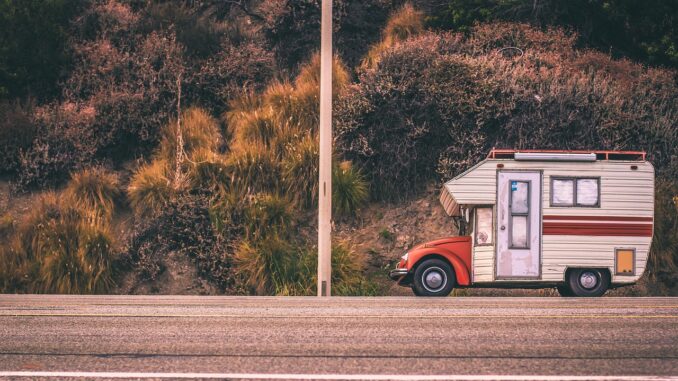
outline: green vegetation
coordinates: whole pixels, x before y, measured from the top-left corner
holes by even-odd
[[[0,291],[105,293],[113,287],[116,273],[133,272],[141,282],[159,280],[170,254],[184,254],[194,263],[199,275],[223,292],[310,296],[315,293],[314,209],[318,202],[319,38],[320,1],[158,2],[8,0],[0,8],[0,90],[0,171],[18,192],[54,189],[27,215],[6,214],[0,220]],[[657,175],[655,235],[649,267],[655,293],[669,293],[678,268],[676,187],[678,150],[676,62],[675,3],[665,0],[648,5],[621,0],[609,1],[495,0],[406,2],[335,0],[335,51],[333,77],[335,142],[332,197],[333,213],[340,224],[355,227],[359,211],[371,201],[399,202],[419,195],[425,184],[450,178],[481,160],[492,147],[580,149],[627,149],[647,151]],[[333,245],[334,293],[341,295],[379,294],[383,272],[344,242]],[[116,242],[112,233],[120,221],[131,232],[127,242]],[[385,228],[377,234],[384,244],[395,242],[395,233]],[[126,215],[126,204],[135,212],[130,220]]]

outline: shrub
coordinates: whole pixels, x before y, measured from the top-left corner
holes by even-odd
[[[678,208],[675,202],[678,191],[678,183],[674,180],[658,179],[656,186],[654,232],[648,266],[653,276],[660,282],[671,288],[678,286],[675,281],[675,274],[678,267]],[[663,289],[663,293],[667,293]]]
[[[384,52],[376,68],[362,72],[359,85],[351,87],[339,101],[337,108],[337,143],[346,158],[358,164],[364,169],[374,197],[381,200],[401,199],[422,188],[421,183],[435,176],[435,168],[443,151],[450,146],[461,152],[467,149],[471,151],[484,148],[483,133],[478,126],[482,120],[480,112],[494,104],[485,102],[493,90],[490,82],[484,81],[479,70],[470,65],[464,57],[448,53],[455,50],[457,43],[455,36],[449,35],[438,36],[429,34],[405,41]]]
[[[361,67],[368,68],[374,67],[378,63],[383,52],[394,46],[396,44],[406,40],[411,37],[421,34],[424,29],[424,13],[416,9],[408,2],[390,16],[382,33],[382,41],[372,46],[363,60]]]
[[[235,253],[235,262],[241,278],[245,286],[258,295],[275,294],[292,294],[305,293],[304,278],[300,277],[299,267],[304,265],[300,252],[292,243],[275,235],[270,235],[253,243],[246,240],[240,244]]]
[[[318,142],[316,138],[309,136],[297,143],[290,144],[282,165],[283,169],[283,181],[285,185],[286,194],[294,200],[296,204],[306,208],[317,205],[318,199],[318,185],[319,153]]]
[[[358,254],[345,242],[333,243],[331,252],[332,272],[332,293],[335,295],[341,295],[345,296],[352,295],[374,295],[376,292],[376,286],[367,280],[363,274],[366,262],[364,255]],[[307,292],[307,294],[314,294],[317,286],[317,250],[307,249],[303,252],[305,265],[301,269],[308,272],[300,275],[300,278],[306,278],[312,280],[304,288]]]
[[[299,1],[281,0],[262,3],[261,12],[265,19],[263,28],[270,44],[273,48],[281,67],[290,70],[295,70],[300,63],[308,59],[320,44],[320,0],[307,0]],[[351,66],[355,66],[360,60],[371,43],[378,39],[379,32],[385,22],[389,12],[393,6],[393,2],[377,0],[335,0],[333,6],[333,17],[334,41],[339,53]]]
[[[222,143],[222,138],[218,122],[204,110],[196,107],[192,107],[182,112],[181,125],[183,143],[183,149],[186,156],[191,157],[194,151],[200,151],[217,152]],[[157,158],[171,164],[172,166],[176,163],[177,143],[177,125],[175,120],[165,126],[162,132],[162,136],[157,154]]]
[[[10,213],[6,213],[0,217],[0,239],[6,240],[13,232],[15,227],[15,223],[14,219]]]
[[[40,249],[43,250],[38,282],[41,292],[67,294],[96,293],[103,293],[110,289],[114,284],[112,277],[112,260],[114,253],[112,246],[113,241],[109,232],[102,227],[83,222],[79,219],[70,219],[71,215],[67,214],[55,224],[41,234]]]
[[[233,237],[224,236],[216,233],[211,222],[209,199],[203,195],[183,194],[170,202],[155,216],[141,221],[135,226],[133,235],[130,241],[128,253],[142,280],[155,280],[164,268],[164,258],[171,252],[177,252],[190,258],[195,263],[199,276],[209,281],[223,291],[228,291],[234,286],[231,268],[232,246]]]
[[[84,217],[96,213],[78,208],[53,193],[46,193],[31,213],[20,223],[12,240],[2,248],[2,260],[7,269],[4,275],[4,288],[16,291],[24,291],[54,293],[104,293],[113,286],[113,262],[115,255],[112,236],[105,227]]]
[[[575,149],[612,149],[645,150],[661,176],[674,172],[678,133],[670,121],[678,112],[678,106],[672,96],[677,90],[673,73],[665,70],[643,68],[625,61],[615,61],[599,53],[576,51],[572,45],[575,39],[558,30],[540,31],[521,24],[478,25],[468,37],[451,34],[425,34],[411,38],[381,53],[379,64],[361,74],[359,84],[350,88],[337,107],[337,141],[344,155],[365,169],[374,198],[391,200],[406,197],[411,190],[421,189],[421,183],[438,175],[449,179],[482,159],[491,147]],[[501,53],[498,48],[515,45],[523,50],[523,56]]]
[[[294,226],[296,222],[296,217],[292,206],[289,201],[282,197],[271,194],[257,194],[251,201],[244,211],[243,218],[244,235],[248,239],[254,242],[272,236],[277,236],[285,238],[290,237],[291,230]]]
[[[226,166],[228,169],[230,178],[228,187],[235,189],[243,190],[246,193],[254,193],[279,189],[280,181],[280,163],[276,157],[271,152],[260,146],[253,145],[245,149],[231,153],[226,160]]]
[[[36,134],[36,129],[28,114],[30,111],[30,107],[23,107],[17,103],[13,104],[8,102],[2,101],[0,104],[0,174],[5,173],[12,173],[18,170],[20,162],[20,155],[29,148]]]
[[[369,187],[360,170],[356,168],[349,161],[345,161],[334,166],[333,170],[332,191],[332,203],[333,209],[336,215],[341,216],[354,215],[356,211],[368,201],[369,195]]]
[[[229,170],[222,155],[208,150],[202,149],[193,152],[188,162],[189,168],[188,175],[191,187],[197,190],[216,191],[219,186],[223,186],[229,183],[230,179],[229,174]]]
[[[73,174],[69,183],[64,191],[66,197],[76,206],[84,211],[95,211],[97,217],[101,217],[106,221],[110,220],[116,204],[119,200],[121,196],[121,191],[119,181],[117,175],[107,171],[100,167],[94,167]]]
[[[149,164],[141,166],[134,174],[127,189],[127,194],[131,205],[137,215],[142,216],[150,216],[159,213],[174,194],[174,190],[168,177],[168,171],[167,164],[163,161],[155,161]]]

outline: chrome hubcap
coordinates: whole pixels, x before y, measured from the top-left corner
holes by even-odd
[[[593,272],[587,271],[581,274],[579,279],[581,286],[587,289],[590,289],[595,288],[598,282],[598,277]]]
[[[438,292],[446,286],[447,282],[447,277],[445,273],[441,268],[437,267],[432,267],[425,270],[422,276],[423,285],[426,290],[430,292]]]

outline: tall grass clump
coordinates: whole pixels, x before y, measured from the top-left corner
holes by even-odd
[[[214,152],[207,149],[199,149],[192,153],[189,163],[188,177],[192,189],[199,189],[212,191],[216,191],[220,185],[228,183],[230,174],[223,155]]]
[[[371,48],[366,55],[361,64],[362,69],[374,68],[379,62],[383,53],[395,45],[413,36],[420,34],[424,31],[424,13],[416,9],[408,2],[390,16],[384,29],[382,35],[382,40]]]
[[[334,166],[332,182],[332,204],[335,215],[342,216],[354,215],[358,209],[364,205],[368,201],[369,195],[369,187],[367,182],[360,170],[354,167],[350,161],[344,161]]]
[[[4,269],[0,272],[0,281],[4,291],[78,294],[83,293],[102,293],[108,291],[113,285],[113,261],[115,257],[114,240],[104,221],[99,220],[95,221],[89,218],[96,211],[87,211],[81,204],[77,204],[65,196],[47,192],[41,199],[32,212],[19,223],[14,236],[0,248],[0,260]]]
[[[317,204],[318,196],[318,185],[319,153],[318,140],[311,136],[308,136],[295,144],[290,144],[287,154],[282,164],[283,170],[283,179],[286,193],[299,205],[306,208]]]
[[[183,150],[187,157],[191,157],[194,151],[201,150],[207,150],[213,152],[217,152],[222,143],[222,137],[218,121],[214,118],[206,111],[197,107],[192,107],[182,112],[181,123],[181,128],[183,143]],[[164,161],[173,165],[176,163],[177,144],[177,122],[173,121],[165,126],[163,130],[159,148],[156,155],[157,159]]]
[[[133,175],[127,190],[127,194],[131,205],[133,209],[138,216],[151,216],[157,214],[165,206],[172,196],[174,192],[168,172],[167,163],[161,159],[148,164],[141,166]]]
[[[86,211],[90,210],[95,212],[97,216],[109,220],[113,214],[117,201],[118,203],[122,194],[118,177],[113,173],[107,171],[100,167],[94,167],[77,172],[72,174],[71,178],[64,191],[65,198],[74,204],[82,210]]]
[[[255,241],[273,236],[277,236],[287,238],[291,236],[292,229],[296,223],[297,216],[290,202],[283,197],[272,194],[259,194],[254,196],[245,209],[243,215],[243,224],[245,237],[251,241]]]
[[[305,294],[308,288],[306,284],[307,279],[302,276],[308,273],[302,269],[304,263],[301,251],[289,241],[276,235],[272,235],[254,242],[243,241],[236,250],[234,257],[238,271],[245,286],[251,291],[259,295],[274,294],[290,295],[297,294]]]

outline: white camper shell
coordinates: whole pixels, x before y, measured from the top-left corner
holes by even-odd
[[[635,283],[645,271],[653,232],[654,202],[654,167],[646,160],[644,152],[597,151],[503,150],[493,149],[486,159],[444,184],[440,200],[447,214],[461,218],[465,223],[467,235],[472,236],[471,281],[472,286],[505,287],[536,287],[557,286],[562,294],[572,293],[572,288],[581,287],[587,292],[603,280],[611,288]],[[577,279],[570,279],[574,270]]]

